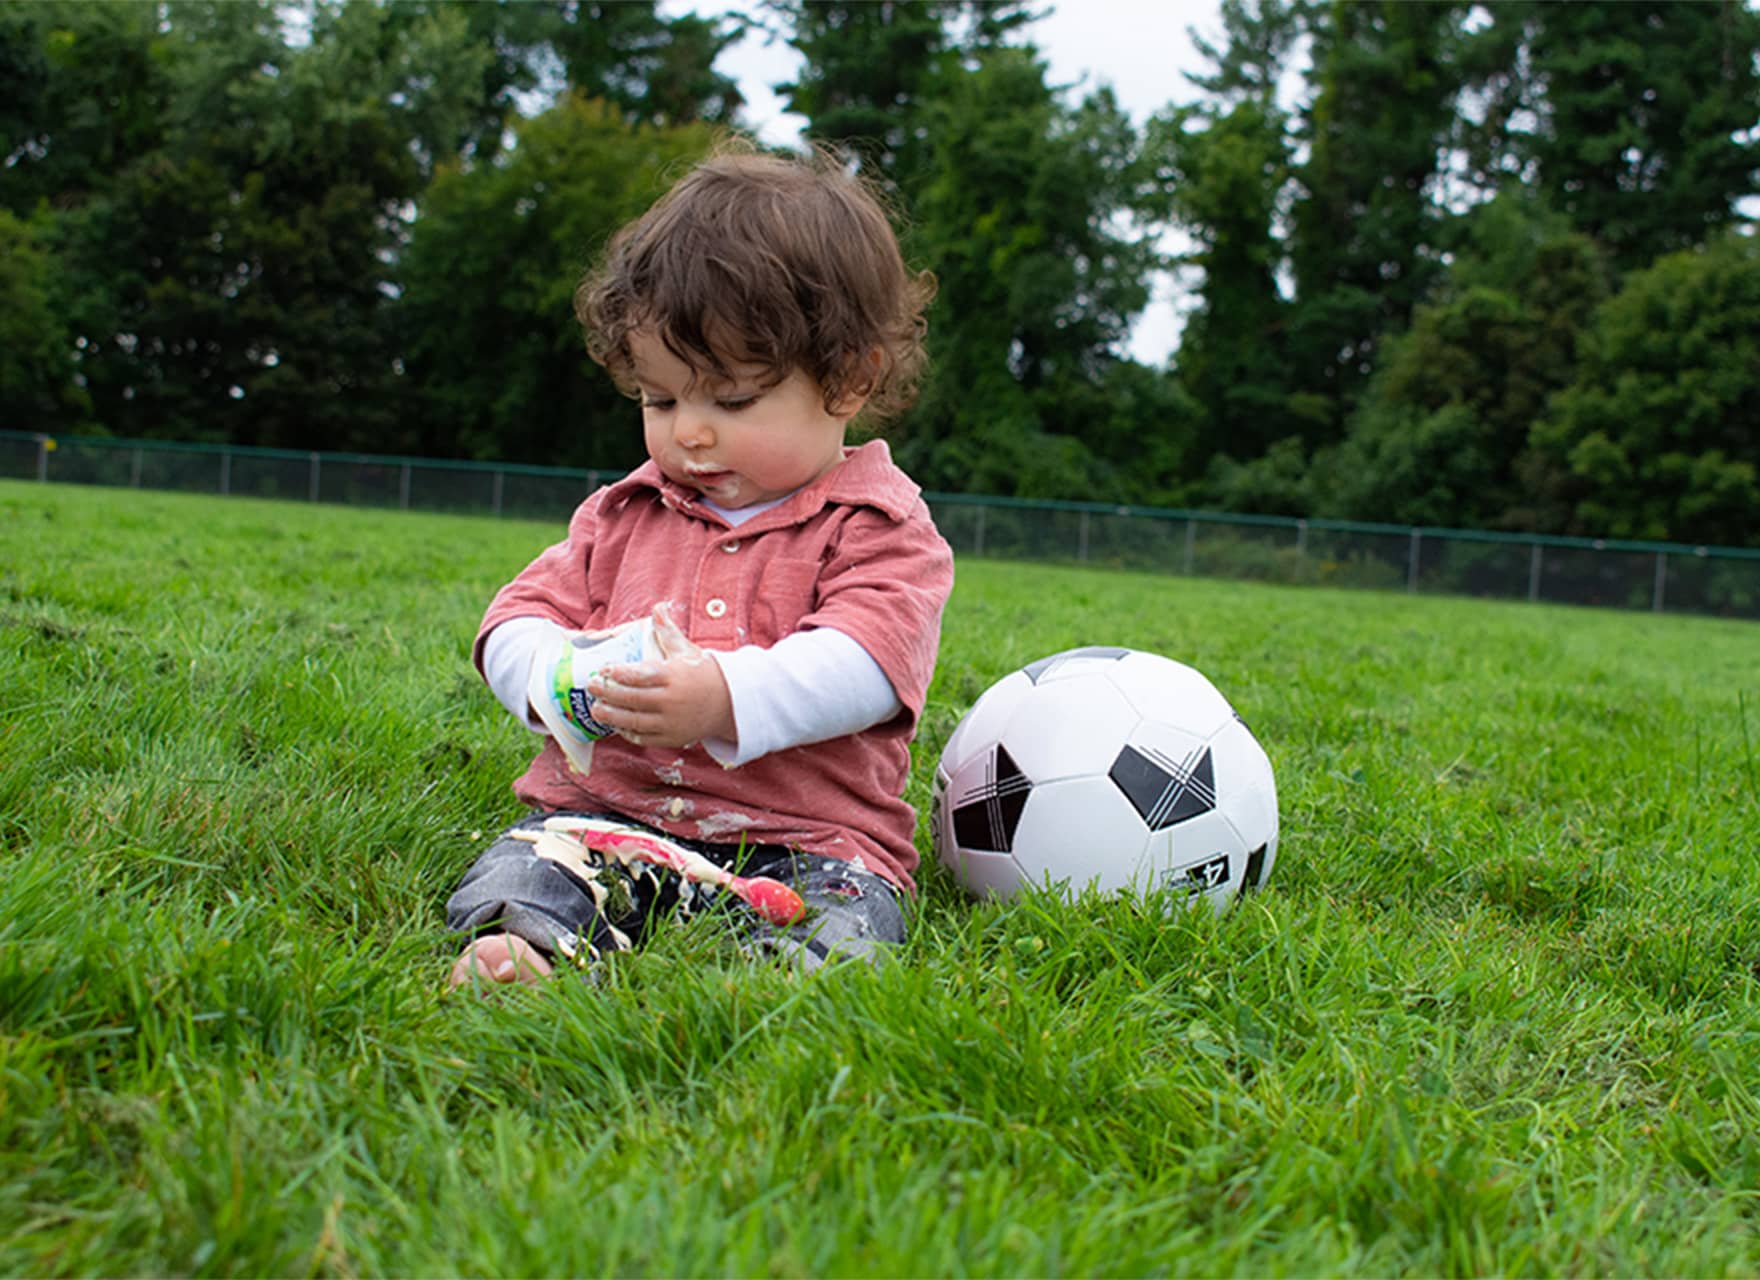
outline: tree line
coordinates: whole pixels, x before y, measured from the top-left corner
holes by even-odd
[[[177,0],[149,5],[43,0],[0,7],[0,422],[11,428],[613,468],[642,458],[638,416],[585,356],[569,302],[579,276],[612,231],[742,119],[743,99],[716,57],[755,23],[802,54],[799,76],[779,89],[812,138],[843,147],[897,205],[909,257],[940,281],[920,402],[887,432],[901,461],[928,489],[1760,546],[1760,247],[1750,221],[1760,183],[1760,14],[1741,0],[1626,0],[1622,3],[1225,0],[1200,73],[1169,76],[1169,106],[1137,125],[1105,86],[1059,86],[1032,40],[1033,8],[1019,0],[772,0],[742,15],[670,14],[648,0]],[[1124,344],[1159,272],[1174,272],[1191,300],[1178,348],[1163,368],[1129,359]]]

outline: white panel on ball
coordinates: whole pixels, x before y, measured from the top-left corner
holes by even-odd
[[[1232,765],[1238,778],[1243,781],[1269,781],[1270,775],[1266,770],[1268,760],[1262,747],[1242,720],[1232,717],[1212,735],[1211,740],[1219,755],[1228,765]]]
[[[1191,667],[1156,654],[1135,652],[1113,664],[1109,677],[1147,718],[1161,714],[1191,732],[1203,738],[1234,718],[1234,709],[1209,679]]]
[[[1008,898],[1019,892],[1022,883],[1019,865],[1008,853],[988,853],[963,849],[956,852],[957,865],[950,867],[968,891],[979,897]]]
[[[1037,685],[1016,707],[1001,739],[1024,774],[1036,784],[1095,773],[1104,774],[1115,756],[1118,744],[1130,733],[1140,717],[1121,692],[1101,678],[1055,680]]]
[[[1023,672],[1017,670],[1000,680],[985,691],[962,719],[943,749],[942,760],[951,769],[961,766],[980,748],[986,749],[1000,737],[1020,698],[1034,686]]]
[[[1270,844],[1274,848],[1278,833],[1278,813],[1274,774],[1263,748],[1244,723],[1232,718],[1211,740],[1217,771],[1216,784],[1222,807],[1249,845]]]
[[[1134,887],[1147,833],[1140,818],[1121,792],[1102,775],[1037,785],[1030,793],[1015,838],[1013,854],[1026,884],[1065,883],[1065,896],[1071,898],[1090,886],[1107,893]]]

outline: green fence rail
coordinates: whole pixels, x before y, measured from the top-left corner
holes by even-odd
[[[1124,506],[933,493],[925,495],[939,527],[958,555],[1063,562],[1177,574],[1707,614],[1760,621],[1760,549],[1579,538]],[[623,473],[502,463],[472,462],[0,431],[0,477],[538,519],[565,519],[586,492]]]

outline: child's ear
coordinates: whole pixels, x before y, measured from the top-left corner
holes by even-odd
[[[835,416],[848,419],[856,416],[879,385],[884,371],[884,353],[880,347],[875,347],[866,352],[852,355],[847,366],[850,375],[847,388],[835,409]]]

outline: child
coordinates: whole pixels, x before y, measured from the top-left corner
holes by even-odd
[[[491,601],[472,658],[501,702],[533,731],[553,733],[513,790],[536,812],[504,833],[472,866],[447,905],[448,925],[471,938],[451,980],[535,981],[562,956],[582,960],[639,942],[653,917],[716,899],[715,892],[581,847],[536,843],[548,817],[590,815],[675,841],[742,875],[776,878],[798,891],[807,913],[787,927],[741,918],[751,937],[814,968],[834,952],[871,958],[904,936],[898,896],[913,890],[915,812],[901,797],[909,770],[908,748],[933,669],[953,560],[917,490],[878,439],[846,450],[845,427],[860,411],[877,418],[908,404],[923,360],[924,313],[934,282],[906,269],[886,213],[864,184],[826,154],[788,160],[730,148],[708,159],[611,240],[604,260],[575,295],[590,354],[641,404],[648,463],[588,497],[571,519],[567,538],[542,553]],[[571,646],[631,624],[653,627],[647,652],[573,683]],[[589,743],[582,726],[611,734]]]

